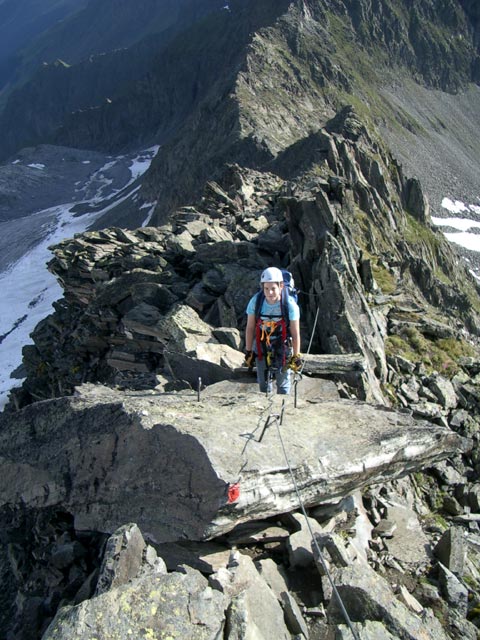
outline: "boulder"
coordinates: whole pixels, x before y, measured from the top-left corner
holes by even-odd
[[[156,336],[167,344],[170,350],[182,353],[194,352],[196,347],[199,342],[215,341],[212,334],[212,328],[200,318],[196,311],[187,305],[177,304],[164,316],[159,319],[155,326]]]
[[[159,573],[166,573],[166,566],[162,559],[157,557],[155,550],[146,544],[142,534],[137,525],[133,523],[120,527],[107,541],[104,555],[98,578],[95,594],[97,596],[126,583],[138,576],[145,566]]]
[[[287,542],[287,547],[290,567],[306,567],[314,562],[314,553],[311,547],[312,535],[320,534],[323,530],[320,524],[312,518],[305,517],[303,514],[295,514],[293,515],[299,526],[299,530],[291,534]]]
[[[427,385],[437,398],[440,404],[446,409],[455,409],[458,403],[458,399],[453,384],[447,379],[439,375],[434,375],[427,379]]]
[[[215,640],[221,637],[225,618],[224,610],[227,602],[223,594],[210,588],[206,579],[198,572],[186,567],[183,573],[177,572],[166,574],[144,575],[76,606],[61,608],[43,636],[43,640],[109,640],[113,638],[172,637],[195,640]]]
[[[216,339],[222,344],[228,345],[236,350],[240,350],[241,340],[241,334],[239,330],[234,328],[226,327],[218,327],[213,329],[213,334]]]
[[[468,602],[468,590],[456,576],[446,567],[439,562],[439,583],[442,594],[449,605],[460,613],[465,618],[467,614]]]
[[[168,350],[164,351],[164,356],[167,367],[174,378],[187,381],[196,390],[201,379],[201,386],[208,386],[221,381],[231,379],[234,375],[235,371],[241,367],[244,361],[243,354],[226,345],[199,342],[194,348],[194,356]]]
[[[229,597],[231,602],[227,612],[226,631],[225,638],[229,640],[246,640],[250,638],[257,638],[261,640],[277,639],[290,640],[290,635],[284,621],[282,609],[275,595],[257,570],[251,558],[238,552],[234,552],[227,568],[210,577],[211,584]]]
[[[428,555],[430,552],[430,544],[428,539],[422,529],[417,513],[408,504],[398,502],[395,504],[387,503],[387,508],[388,518],[395,526],[392,536],[385,540],[385,544],[389,553],[405,567],[410,566],[422,566],[428,562]]]
[[[36,508],[59,505],[74,516],[76,528],[110,533],[126,522],[137,522],[146,537],[160,542],[213,538],[234,528],[237,524],[297,510],[299,494],[306,507],[337,501],[355,489],[381,482],[421,469],[470,446],[470,442],[448,429],[413,419],[407,414],[353,400],[326,401],[312,404],[299,398],[296,409],[290,397],[268,397],[240,384],[236,395],[211,386],[200,402],[196,393],[145,395],[123,393],[97,385],[82,385],[75,396],[36,403],[17,412],[0,414],[0,458],[3,466],[0,482],[0,506],[19,505]]]
[[[412,594],[408,590],[404,585],[401,585],[399,590],[398,597],[400,601],[404,604],[412,611],[417,614],[421,614],[424,608]]]
[[[448,640],[448,636],[442,629],[440,623],[433,615],[420,618],[408,609],[394,594],[387,581],[382,577],[374,572],[369,565],[362,563],[356,563],[335,573],[335,581],[339,596],[352,622],[363,622],[367,621],[382,622],[387,632],[384,636],[376,635],[372,637],[400,638],[404,640]],[[330,621],[345,624],[344,618],[337,598],[332,598],[329,605],[328,610]],[[359,637],[367,638],[371,636],[364,635]]]
[[[451,527],[444,533],[433,550],[434,555],[438,558],[441,563],[458,577],[463,576],[466,558],[467,546],[465,536],[462,529],[458,527]]]
[[[334,533],[318,533],[313,535],[315,540],[313,552],[317,549],[321,552],[326,552],[331,560],[332,564],[338,567],[345,567],[349,565],[352,560],[352,556],[345,546],[344,542],[338,534]],[[318,560],[316,557],[317,564],[318,566]]]
[[[95,595],[99,595],[111,589],[126,583],[137,576],[142,565],[143,555],[146,545],[140,530],[137,525],[131,524],[120,527],[107,541],[106,548],[97,584]]]
[[[309,636],[308,627],[304,619],[299,606],[293,596],[288,591],[284,591],[281,595],[281,600],[284,611],[285,620],[290,632],[296,636],[304,637],[308,640]]]
[[[288,578],[284,567],[276,563],[270,558],[264,558],[266,559],[261,559],[256,562],[257,569],[279,600],[281,599],[281,593],[288,591]]]

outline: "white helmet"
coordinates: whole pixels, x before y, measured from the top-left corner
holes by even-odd
[[[262,272],[260,280],[260,284],[271,282],[283,282],[283,276],[282,272],[279,268],[273,267],[269,267]]]

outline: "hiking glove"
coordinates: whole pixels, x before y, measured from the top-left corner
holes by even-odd
[[[289,368],[295,372],[296,372],[300,371],[303,365],[303,362],[301,358],[301,354],[295,354],[290,357],[290,358],[288,362],[288,368]]]
[[[254,365],[255,361],[256,354],[252,351],[251,350],[247,350],[246,352],[245,350],[245,359],[244,364],[250,369],[252,369]]]

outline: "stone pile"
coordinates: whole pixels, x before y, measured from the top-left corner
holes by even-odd
[[[139,636],[145,628],[154,636],[164,632],[181,638],[248,638],[254,633],[257,638],[351,638],[352,627],[360,640],[374,637],[446,640],[451,637],[476,638],[476,628],[466,617],[474,609],[468,577],[477,570],[469,561],[468,547],[479,540],[469,540],[455,527],[448,529],[437,544],[423,532],[417,510],[419,503],[410,481],[402,480],[364,498],[357,492],[330,507],[311,510],[307,516],[297,513],[239,526],[222,538],[200,545],[191,543],[150,545],[145,542],[137,525],[124,525],[111,536],[105,548],[96,586],[89,582],[90,597],[77,606],[62,608],[45,632],[44,640],[74,638],[106,640],[116,634],[120,637]],[[419,581],[419,566],[431,576],[429,582]],[[380,509],[384,516],[374,528],[372,522]]]
[[[427,375],[424,367],[398,356],[389,358],[389,380],[392,385],[397,402],[416,417],[426,419],[440,425],[444,425],[463,436],[471,438],[474,444],[470,453],[457,459],[450,465],[437,468],[437,475],[445,493],[442,499],[443,508],[459,520],[463,518],[474,526],[475,515],[480,522],[480,505],[474,497],[479,470],[478,445],[480,437],[480,380],[478,376],[480,369],[479,359],[467,357],[458,359],[458,370],[450,379],[434,371]],[[436,496],[430,496],[433,507]]]

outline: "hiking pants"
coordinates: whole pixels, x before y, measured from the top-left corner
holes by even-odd
[[[278,394],[289,394],[291,387],[292,370],[288,369],[285,373],[280,369],[276,369],[273,374],[274,376]],[[272,392],[272,381],[269,386],[266,379],[266,375],[268,376],[266,363],[263,357],[260,361],[257,356],[256,363],[257,379],[259,386],[261,392],[268,393]]]

